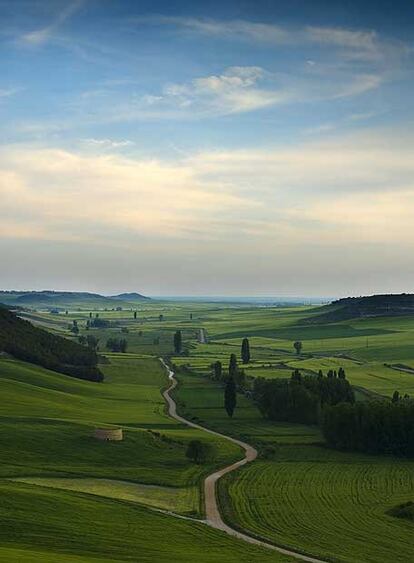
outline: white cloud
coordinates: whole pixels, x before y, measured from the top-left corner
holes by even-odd
[[[121,140],[107,139],[109,138],[101,139],[90,138],[86,139],[83,139],[84,144],[91,146],[92,148],[111,149],[123,148],[134,145],[134,142],[127,140]]]
[[[384,244],[391,239],[402,246],[412,245],[411,218],[414,213],[414,163],[411,157],[414,149],[414,138],[408,135],[378,131],[367,134],[315,143],[306,142],[287,148],[204,152],[172,161],[134,159],[107,153],[101,156],[81,154],[55,149],[39,149],[27,147],[5,147],[0,154],[0,184],[2,236],[22,238],[30,226],[34,236],[50,240],[92,240],[122,247],[136,244],[143,237],[150,241],[183,240],[188,237],[213,249],[219,241],[230,250],[242,241],[265,256],[271,256],[273,245],[283,243],[286,249],[316,244],[326,246],[355,243]]]
[[[273,90],[268,87],[258,87],[258,83],[266,80],[268,73],[260,67],[232,67],[225,70],[223,74],[197,78],[186,84],[172,84],[166,87],[163,99],[173,103],[177,100],[181,108],[191,107],[192,111],[199,111],[203,113],[229,114],[250,111],[281,103],[287,99],[287,94],[282,91]]]
[[[98,156],[85,156],[61,150],[10,147],[2,150],[0,157],[0,193],[2,204],[3,232],[8,229],[10,237],[20,237],[29,216],[31,224],[38,226],[34,231],[51,240],[69,240],[74,238],[93,238],[95,230],[103,231],[103,243],[118,233],[124,233],[124,241],[129,243],[131,236],[141,236],[181,238],[194,229],[201,237],[214,238],[214,231],[210,231],[209,222],[213,216],[218,219],[225,217],[227,212],[246,207],[246,201],[219,182],[212,183],[200,180],[192,168],[179,163],[127,159],[116,155]]]
[[[58,31],[60,27],[80,9],[84,3],[84,0],[75,0],[67,5],[56,17],[53,22],[45,27],[31,31],[21,36],[21,39],[24,43],[36,46],[44,44]]]

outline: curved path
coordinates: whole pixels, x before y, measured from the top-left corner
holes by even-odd
[[[297,551],[291,550],[262,541],[232,528],[224,522],[221,516],[217,501],[216,488],[217,481],[223,476],[256,459],[258,453],[256,449],[249,444],[194,423],[177,414],[175,400],[170,396],[170,392],[177,386],[177,381],[174,376],[174,373],[164,361],[161,357],[161,362],[168,372],[171,385],[163,394],[168,406],[168,414],[173,418],[186,425],[226,439],[240,446],[245,452],[245,457],[241,460],[231,465],[217,471],[206,477],[204,484],[204,490],[206,523],[212,527],[223,531],[233,536],[255,545],[271,549],[285,555],[311,563],[324,563],[324,560],[307,556]]]

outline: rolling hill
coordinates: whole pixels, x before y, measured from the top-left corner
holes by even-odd
[[[0,291],[0,303],[10,306],[17,307],[24,307],[44,309],[89,308],[100,308],[129,307],[141,301],[146,301],[150,299],[137,293],[126,293],[115,296],[104,296],[96,293],[42,290],[44,291]]]
[[[350,297],[337,300],[328,305],[319,308],[315,310],[315,314],[306,319],[305,323],[327,323],[358,318],[414,315],[414,294],[385,294],[360,297]]]

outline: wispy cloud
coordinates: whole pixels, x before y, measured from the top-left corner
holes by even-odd
[[[135,23],[145,23],[175,27],[190,32],[223,39],[255,42],[260,44],[277,45],[323,45],[339,49],[345,58],[372,61],[393,57],[406,55],[412,50],[402,42],[381,37],[376,31],[316,26],[290,27],[267,23],[242,20],[220,20],[185,17],[148,16],[134,19]]]
[[[99,139],[95,138],[82,139],[84,144],[93,148],[108,149],[108,150],[122,148],[135,145],[133,141],[127,140],[119,140],[104,138]]]
[[[53,37],[63,24],[69,19],[81,8],[85,1],[86,0],[75,0],[68,4],[55,18],[50,24],[42,28],[28,32],[21,36],[21,39],[24,43],[37,46],[44,44],[52,37]]]
[[[11,87],[9,88],[0,88],[0,99],[4,98],[8,98],[11,97],[20,92],[24,89],[20,87]]]

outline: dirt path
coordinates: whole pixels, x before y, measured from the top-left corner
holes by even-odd
[[[223,531],[233,536],[253,544],[271,549],[284,555],[289,556],[311,563],[324,563],[324,560],[307,556],[293,550],[286,549],[257,539],[230,527],[223,520],[220,513],[216,492],[216,483],[223,476],[256,459],[258,453],[256,449],[249,444],[223,434],[214,431],[192,422],[178,415],[176,409],[176,404],[169,393],[176,387],[177,382],[174,377],[174,373],[164,361],[161,357],[161,362],[167,370],[171,383],[170,387],[162,393],[168,405],[168,412],[170,416],[186,425],[226,439],[240,446],[245,452],[245,457],[241,460],[233,464],[211,474],[205,479],[204,486],[204,491],[206,523],[212,527]]]
[[[207,344],[207,341],[206,332],[204,328],[200,328],[199,331],[199,342],[203,344]]]

